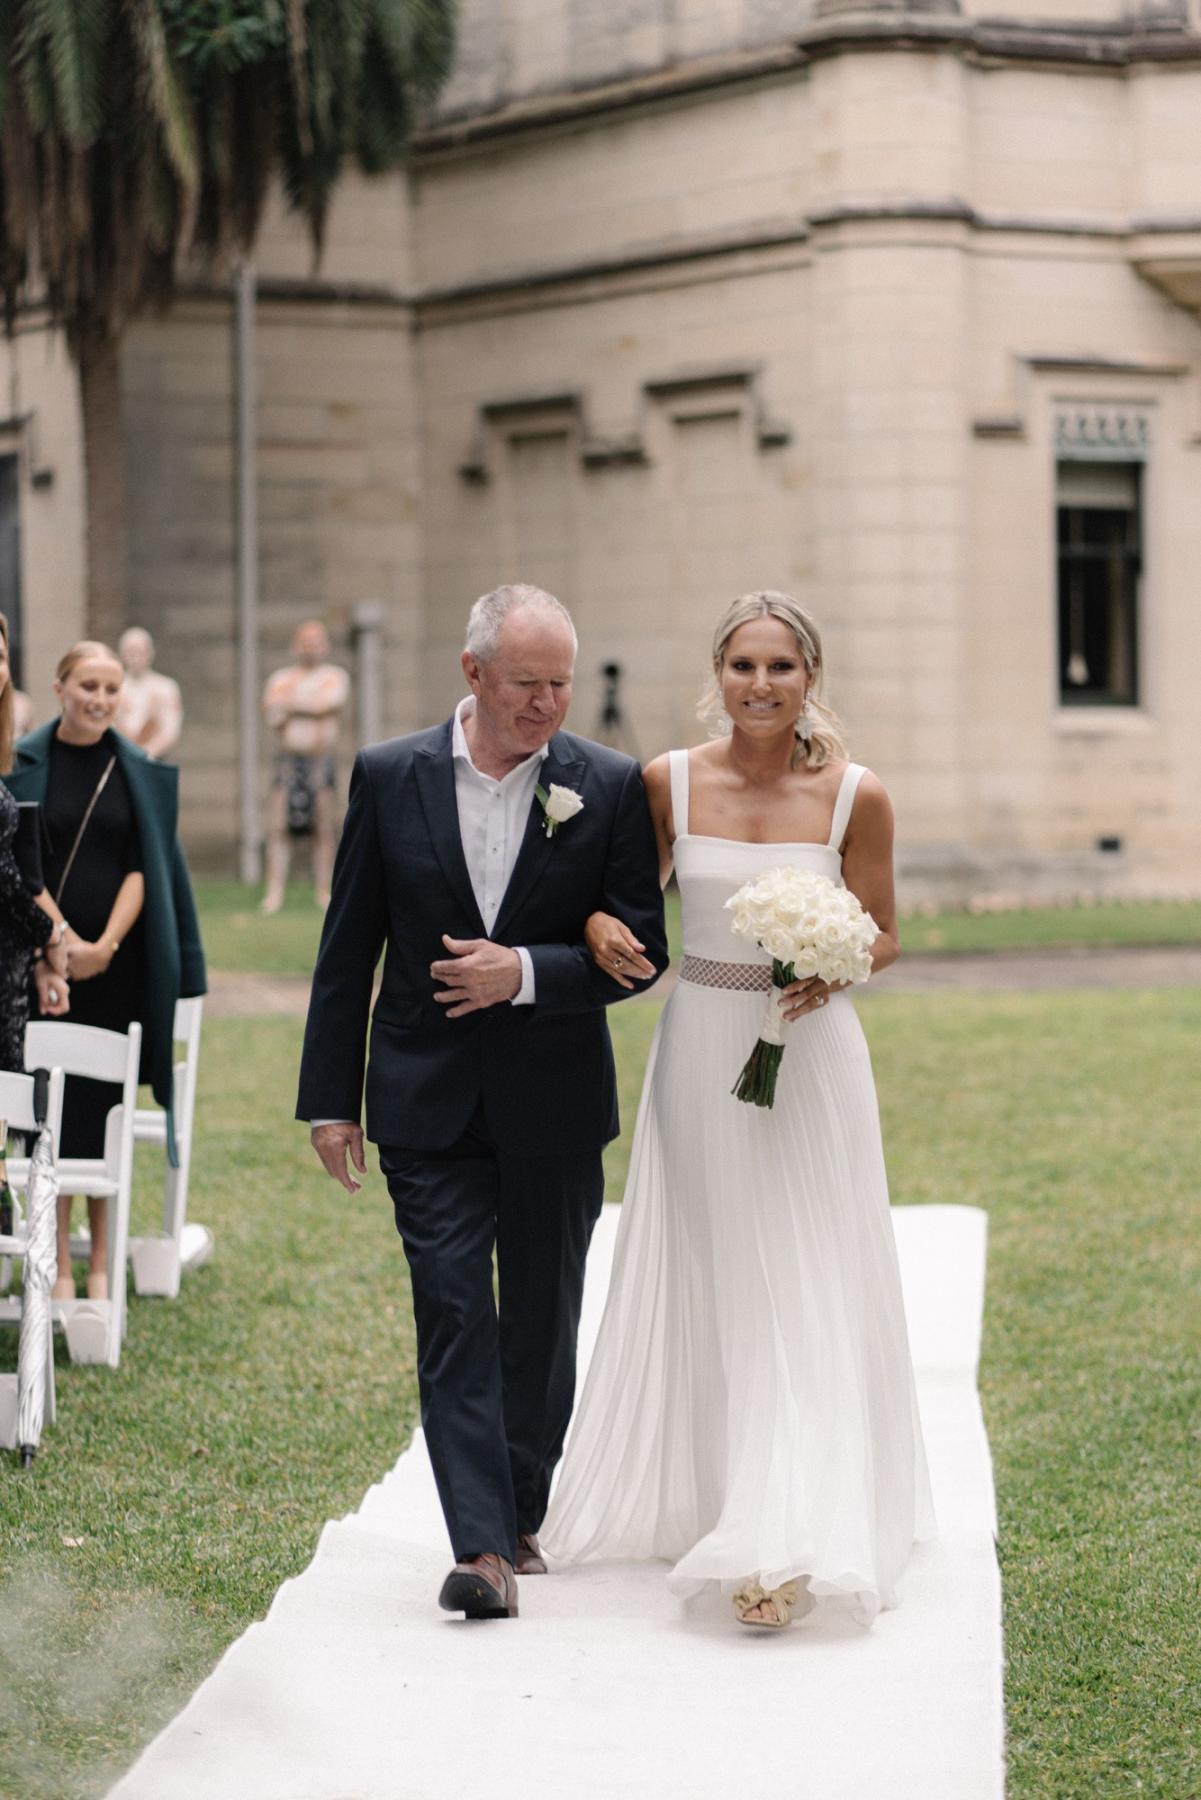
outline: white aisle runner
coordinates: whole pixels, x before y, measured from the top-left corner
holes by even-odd
[[[893,1210],[941,1537],[916,1551],[901,1584],[901,1604],[865,1631],[848,1620],[814,1617],[782,1634],[743,1631],[716,1596],[682,1605],[664,1592],[663,1565],[608,1564],[522,1580],[520,1620],[470,1624],[438,1612],[436,1596],[450,1559],[421,1434],[355,1514],[325,1526],[311,1567],[281,1587],[264,1622],[253,1624],[112,1793],[109,1800],[644,1800],[725,1800],[760,1792],[789,1800],[997,1800],[1003,1794],[1000,1603],[991,1466],[975,1386],[984,1284],[985,1214],[968,1207],[906,1207]],[[580,1351],[590,1355],[608,1280],[618,1209],[607,1206],[591,1253]]]

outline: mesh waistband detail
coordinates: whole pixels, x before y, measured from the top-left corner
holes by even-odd
[[[771,987],[771,966],[763,964],[743,964],[712,960],[685,954],[679,973],[679,980],[709,987],[750,992],[768,992]]]

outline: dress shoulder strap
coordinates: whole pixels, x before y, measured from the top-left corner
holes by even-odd
[[[841,852],[859,783],[866,771],[865,767],[852,762],[848,764],[841,781],[836,800],[828,843],[829,847]]]
[[[688,831],[689,805],[689,752],[685,749],[669,751],[670,788],[674,831],[676,837],[685,836]]]

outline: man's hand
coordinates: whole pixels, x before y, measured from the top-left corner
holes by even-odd
[[[454,1018],[513,999],[521,991],[522,965],[516,950],[493,942],[489,939],[457,940],[444,934],[442,941],[452,953],[450,960],[436,961],[431,966],[431,976],[446,987],[434,993],[435,1000],[448,1007],[448,1017]]]
[[[358,1124],[335,1122],[312,1127],[310,1134],[310,1140],[328,1174],[337,1181],[350,1193],[359,1192],[361,1185],[350,1175],[346,1161],[347,1150],[354,1168],[361,1174],[366,1174],[363,1130]]]

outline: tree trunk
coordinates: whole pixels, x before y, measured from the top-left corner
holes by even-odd
[[[84,438],[87,523],[87,578],[86,617],[88,636],[114,645],[126,621],[127,592],[126,491],[120,388],[120,344],[87,332],[80,346],[79,361]]]

